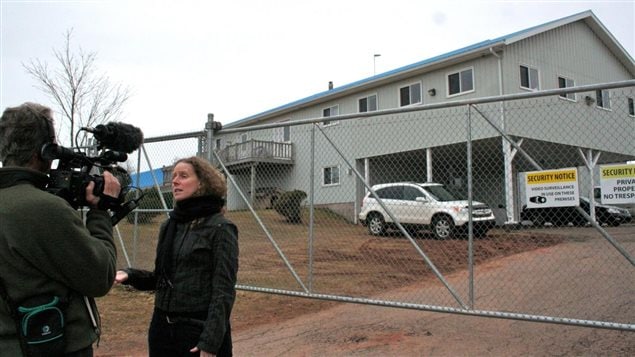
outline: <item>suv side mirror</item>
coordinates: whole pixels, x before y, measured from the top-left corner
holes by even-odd
[[[415,201],[420,202],[428,202],[427,198],[423,196],[419,196],[415,198]]]

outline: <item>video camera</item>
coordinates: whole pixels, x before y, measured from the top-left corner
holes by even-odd
[[[125,203],[125,198],[131,187],[126,185],[132,181],[126,170],[116,165],[117,162],[126,162],[127,154],[137,150],[143,142],[143,134],[140,129],[128,124],[111,122],[104,125],[98,125],[94,128],[83,127],[77,132],[86,131],[92,133],[94,138],[97,142],[97,149],[101,153],[97,156],[90,157],[78,149],[74,150],[52,143],[45,144],[41,149],[41,155],[43,159],[48,160],[60,159],[57,168],[50,171],[47,191],[63,198],[76,209],[82,206],[87,206],[86,195],[86,187],[90,182],[94,182],[93,194],[100,197],[99,207],[112,211],[111,221],[113,226],[120,220],[136,208],[143,195],[129,201]],[[122,187],[119,197],[115,198],[103,194],[104,184],[104,179],[102,175],[90,174],[94,167],[109,171],[118,179]]]

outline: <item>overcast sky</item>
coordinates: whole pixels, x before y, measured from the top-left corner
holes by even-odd
[[[202,130],[208,113],[214,113],[216,121],[229,123],[326,90],[330,80],[337,87],[377,74],[477,43],[588,10],[592,11],[632,57],[635,49],[635,1],[519,1],[327,0],[313,1],[291,0],[239,0],[225,1],[203,0],[147,0],[47,1],[0,0],[1,35],[0,108],[18,105],[26,101],[37,101],[50,106],[55,104],[34,86],[36,82],[25,72],[22,64],[36,58],[54,65],[53,50],[62,48],[65,31],[73,29],[73,46],[97,54],[97,68],[114,82],[129,87],[132,95],[120,119],[141,128],[147,137]]]

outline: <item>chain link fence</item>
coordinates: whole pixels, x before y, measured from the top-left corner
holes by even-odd
[[[138,152],[133,183],[146,193],[139,208],[118,225],[122,264],[152,269],[159,225],[172,205],[170,186],[172,161],[185,156],[200,155],[208,158],[227,175],[229,185],[227,217],[239,226],[240,258],[239,289],[308,298],[473,315],[627,330],[635,330],[635,269],[635,225],[630,221],[629,204],[606,207],[597,193],[603,165],[631,165],[635,157],[634,81],[621,82],[347,115],[265,124],[247,128],[211,129],[198,132],[147,139]],[[574,173],[572,182],[547,181],[555,196],[575,193],[576,205],[538,207],[529,193],[529,178],[537,173]],[[635,189],[633,175],[624,179],[625,194]],[[616,297],[631,302],[616,306]]]

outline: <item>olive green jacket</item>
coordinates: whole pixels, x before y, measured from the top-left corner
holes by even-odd
[[[112,226],[109,214],[105,211],[94,209],[88,211],[85,224],[78,212],[63,199],[43,190],[48,177],[39,172],[23,168],[8,167],[0,169],[0,275],[12,300],[17,303],[36,295],[54,295],[70,299],[65,315],[65,333],[67,344],[66,351],[71,352],[88,347],[98,338],[97,331],[93,327],[84,299],[106,295],[112,286],[116,271],[116,250],[112,236]],[[0,351],[8,356],[21,356],[14,320],[10,317],[8,304],[0,298]]]

